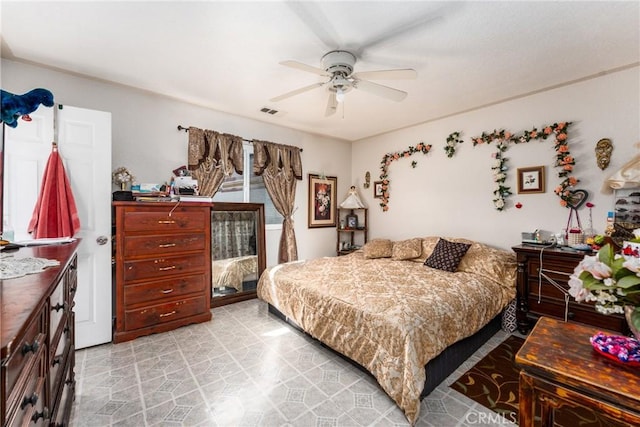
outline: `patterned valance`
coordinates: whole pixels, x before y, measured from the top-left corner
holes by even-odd
[[[301,149],[297,147],[273,143],[265,141],[253,140],[254,150],[254,160],[253,167],[255,175],[262,175],[265,169],[269,169],[272,174],[284,173],[288,180],[293,175],[297,180],[302,180],[302,165],[300,153]]]
[[[222,183],[225,177],[230,176],[235,170],[238,174],[243,174],[243,145],[241,137],[227,134],[221,134],[212,130],[204,130],[190,126],[189,131],[188,156],[188,167],[197,181],[200,195],[213,196]]]

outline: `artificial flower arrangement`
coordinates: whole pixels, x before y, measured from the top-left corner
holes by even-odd
[[[115,185],[120,186],[121,190],[125,190],[127,183],[132,183],[135,178],[127,168],[123,167],[120,167],[112,172],[112,180]]]
[[[569,294],[577,301],[595,302],[595,310],[606,315],[616,313],[625,314],[625,308],[631,312],[627,318],[629,325],[633,331],[640,331],[640,258],[616,253],[610,244],[606,244],[593,256],[588,255],[577,265],[569,281]],[[640,228],[633,233],[638,232],[636,239],[640,239]]]
[[[526,130],[519,136],[503,129],[494,131],[490,133],[484,132],[478,137],[472,137],[473,147],[480,144],[489,144],[496,140],[498,151],[492,155],[497,160],[492,167],[495,185],[493,202],[496,210],[501,211],[505,209],[505,201],[512,193],[504,185],[507,168],[505,164],[507,158],[503,155],[511,143],[516,144],[529,142],[533,140],[544,140],[555,135],[554,147],[556,152],[555,168],[559,168],[558,177],[563,179],[558,186],[554,189],[554,193],[559,196],[561,206],[568,207],[572,200],[571,189],[580,181],[572,175],[575,164],[575,158],[571,155],[567,141],[570,122],[561,122],[543,126],[541,130],[534,128],[530,130]]]

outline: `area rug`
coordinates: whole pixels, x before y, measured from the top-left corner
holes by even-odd
[[[519,369],[515,364],[515,355],[525,341],[521,338],[511,335],[454,382],[450,387],[464,395],[510,420],[517,420],[519,407],[518,393]],[[555,414],[555,426],[560,427],[607,427],[608,423],[589,409],[566,409]]]

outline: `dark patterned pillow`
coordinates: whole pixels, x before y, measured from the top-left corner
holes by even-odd
[[[440,238],[435,247],[431,255],[425,260],[424,265],[445,271],[454,272],[456,271],[460,262],[471,245],[464,243],[451,242],[444,239]]]

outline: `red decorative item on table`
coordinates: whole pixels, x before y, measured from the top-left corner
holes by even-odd
[[[606,335],[601,332],[599,332],[589,339],[594,349],[600,354],[610,359],[624,364],[630,366],[640,366],[640,341],[629,337]]]

